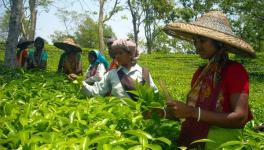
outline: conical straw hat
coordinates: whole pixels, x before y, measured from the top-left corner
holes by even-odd
[[[192,41],[194,37],[201,36],[210,38],[223,43],[227,46],[229,51],[236,54],[251,57],[256,57],[256,55],[254,49],[246,42],[238,37],[233,33],[227,18],[221,11],[210,11],[195,21],[190,23],[185,23],[179,22],[171,23],[165,26],[164,29],[165,32],[170,35],[176,37],[189,41]]]
[[[81,52],[82,50],[78,44],[76,44],[76,43],[72,38],[68,38],[66,39],[62,42],[55,42],[54,45],[55,46],[60,49],[64,50],[68,52],[72,51],[77,52]]]

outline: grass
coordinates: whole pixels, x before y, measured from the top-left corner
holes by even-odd
[[[186,54],[152,54],[150,55],[144,55],[140,58],[139,63],[149,68],[151,72],[153,77],[157,84],[159,79],[166,81],[171,92],[175,99],[182,100],[186,100],[186,95],[190,89],[191,79],[193,74],[197,68],[206,62],[200,58],[196,55]],[[247,59],[245,60],[231,55],[231,59],[235,60],[243,64],[248,72],[250,77],[250,94],[249,99],[250,105],[254,114],[254,119],[256,123],[263,123],[264,121],[263,113],[264,101],[263,102],[264,96],[263,94],[264,90],[264,53],[259,53],[257,59]]]
[[[16,136],[22,139],[23,148],[29,147],[40,146],[39,149],[50,148],[51,145],[42,146],[34,144],[34,140],[43,143],[58,143],[52,147],[61,146],[69,147],[83,144],[87,144],[85,136],[92,140],[96,138],[97,143],[88,143],[92,147],[99,147],[114,140],[133,140],[139,144],[141,143],[135,139],[135,135],[147,136],[139,137],[144,139],[150,144],[159,144],[167,149],[175,149],[176,144],[169,147],[153,139],[144,138],[148,137],[143,131],[146,131],[156,138],[164,136],[172,141],[176,140],[179,130],[179,124],[172,121],[164,122],[146,122],[141,118],[138,111],[118,103],[114,100],[98,98],[88,100],[80,95],[74,84],[65,79],[65,77],[56,73],[57,65],[59,61],[59,56],[63,52],[49,45],[48,50],[49,58],[47,72],[24,72],[20,70],[12,71],[0,70],[0,111],[0,139],[4,139],[3,134],[14,141],[9,147],[18,148],[21,141],[15,140]],[[154,53],[150,55],[142,55],[138,61],[141,66],[147,67],[150,71],[155,82],[158,86],[158,80],[166,81],[169,90],[175,99],[185,101],[186,95],[190,89],[190,84],[192,75],[199,66],[205,62],[196,55],[186,54],[164,54]],[[239,145],[248,144],[247,141],[257,144],[263,144],[263,140],[264,135],[256,135],[250,130],[254,124],[259,124],[264,122],[263,112],[264,102],[264,53],[258,53],[257,59],[243,59],[233,56],[231,58],[238,61],[244,65],[250,76],[250,93],[249,102],[254,115],[254,120],[246,126],[245,140]],[[86,53],[82,53],[83,70],[85,71],[88,65],[88,61],[86,57]],[[6,120],[3,110],[8,110],[10,120]],[[59,138],[55,141],[41,138],[48,133],[48,138]],[[0,51],[0,63],[3,62],[4,56],[3,51]],[[128,143],[120,146],[125,149],[134,144]],[[104,139],[108,136],[114,135],[114,139]],[[11,134],[14,128],[17,130],[17,134]],[[116,148],[121,145],[112,145],[112,148]],[[41,134],[36,132],[36,130],[42,130]],[[129,128],[132,132],[125,133]],[[14,125],[17,121],[21,125]],[[0,150],[1,148],[1,142],[7,142],[0,140]],[[27,144],[31,142],[33,145]]]
[[[175,99],[182,100],[186,100],[186,95],[190,89],[190,85],[192,76],[196,69],[201,65],[205,63],[205,61],[201,59],[196,55],[192,54],[171,54],[156,53],[148,55],[142,55],[138,61],[139,64],[149,69],[151,73],[156,84],[158,85],[158,81],[161,80],[166,81],[169,90],[172,94]],[[263,118],[264,110],[262,109],[264,106],[264,94],[264,53],[258,53],[256,59],[242,59],[231,55],[231,59],[235,60],[243,64],[247,70],[249,74],[250,78],[250,97],[249,99],[250,105],[254,114],[254,117],[257,124],[264,122],[264,116]],[[48,70],[55,72],[58,64],[60,55],[63,51],[49,45],[47,46],[49,58],[48,63]],[[85,72],[88,66],[87,54],[87,50],[86,52],[82,53],[82,57],[83,71]],[[4,56],[3,51],[0,51],[0,62],[4,60],[3,58]]]

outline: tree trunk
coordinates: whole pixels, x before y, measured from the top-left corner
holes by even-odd
[[[9,24],[9,28],[8,37],[6,42],[5,59],[5,66],[12,68],[15,68],[16,66],[15,53],[16,55],[16,46],[18,42],[18,38],[20,33],[21,25],[21,14],[23,10],[23,0],[12,0],[11,3],[11,14]]]
[[[145,22],[145,26],[144,30],[145,28],[145,33],[147,48],[147,53],[150,54],[151,54],[152,48],[152,42],[153,42],[151,25],[152,21],[150,16],[149,9],[147,9],[145,15],[146,15]]]
[[[138,31],[136,18],[134,18],[132,17],[133,22],[132,20],[133,24],[134,34],[134,40],[136,44],[137,47],[138,45],[138,34],[139,32]]]
[[[152,44],[153,46],[152,41],[152,40],[150,36],[152,36],[150,34],[150,30],[149,32],[150,29],[147,29],[146,33],[148,37],[146,37],[146,40],[147,44],[146,42],[147,46],[147,53],[150,54],[151,54],[152,50]],[[148,26],[147,28],[149,28]]]
[[[104,9],[103,11],[104,5],[104,1],[106,0],[100,0],[100,4],[99,17],[98,25],[99,41],[99,50],[102,51],[104,50],[104,35],[103,31],[104,21]]]
[[[36,8],[37,0],[29,0],[30,16],[30,21],[29,36],[29,40],[34,40],[35,36],[36,23],[37,17],[37,12]]]
[[[138,37],[139,29],[138,29],[140,25],[140,19],[137,18],[140,17],[140,16],[137,17],[137,16],[139,12],[138,13],[138,8],[134,6],[131,6],[134,4],[131,4],[131,0],[128,0],[128,5],[131,13],[132,19],[133,28],[134,36],[134,40],[136,44],[137,47],[138,45]],[[135,10],[132,9],[134,8]]]
[[[143,11],[145,15],[144,24],[145,35],[146,39],[147,53],[150,54],[151,54],[153,46],[153,41],[154,37],[153,35],[155,34],[153,34],[155,30],[155,18],[154,9],[151,5],[151,1],[145,1],[145,3],[142,3]]]

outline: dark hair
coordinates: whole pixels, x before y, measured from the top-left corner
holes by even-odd
[[[40,37],[37,37],[34,42],[35,43],[40,42],[41,44],[41,48],[45,47],[44,46],[44,39]]]
[[[114,39],[111,39],[106,42],[106,43],[108,47],[111,47],[112,43],[113,45]]]
[[[89,52],[88,53],[88,58],[90,56],[95,57],[96,60],[97,58],[97,56],[95,51],[91,51]]]
[[[229,47],[225,44],[219,41],[213,40],[212,38],[214,46],[217,50],[216,57],[215,55],[214,62],[219,64],[220,70],[221,71],[216,73],[216,77],[217,83],[215,84],[219,84],[222,79],[221,73],[223,69],[229,61],[228,52],[227,53],[228,48]]]
[[[113,42],[117,39],[112,38],[108,40],[107,41],[106,45],[107,44],[109,54],[112,59],[116,56],[115,55],[113,51],[112,46]]]

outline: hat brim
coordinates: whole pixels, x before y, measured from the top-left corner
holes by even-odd
[[[35,42],[33,41],[24,41],[24,42],[17,44],[17,48],[25,48],[29,46],[31,44]]]
[[[192,42],[194,37],[197,36],[202,36],[210,38],[223,43],[227,45],[228,47],[230,52],[233,53],[240,55],[249,57],[254,58],[256,57],[255,51],[253,49],[248,43],[241,39],[235,36],[225,33],[201,26],[188,23],[182,23],[178,22],[176,23],[172,23],[165,26],[163,30],[169,35],[185,40]]]
[[[68,52],[72,52],[70,51],[75,52],[82,52],[82,50],[79,46],[73,45],[67,43],[61,42],[55,42],[54,45],[55,46],[58,48]]]

